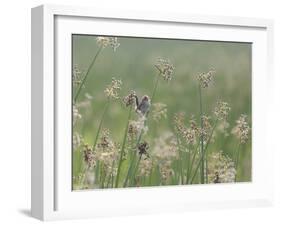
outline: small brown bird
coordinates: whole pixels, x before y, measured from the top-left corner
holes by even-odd
[[[149,96],[145,95],[142,98],[140,102],[139,101],[137,96],[135,94],[136,104],[136,111],[141,113],[143,115],[147,114],[147,111],[148,113],[151,105]]]

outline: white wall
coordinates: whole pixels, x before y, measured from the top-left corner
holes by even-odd
[[[53,3],[47,0],[43,1],[27,0],[9,0],[1,3],[0,25],[0,77],[0,134],[1,149],[0,160],[0,225],[31,225],[40,224],[40,222],[29,217],[30,197],[30,8],[43,3]],[[69,225],[153,225],[236,225],[240,224],[263,225],[281,225],[280,185],[281,157],[279,145],[280,135],[280,99],[281,69],[278,67],[281,61],[280,47],[281,33],[281,15],[278,0],[256,1],[237,0],[187,1],[174,0],[170,1],[158,0],[140,0],[136,1],[124,0],[105,0],[101,1],[89,0],[76,1],[72,0],[55,0],[55,4],[86,5],[94,7],[125,9],[179,12],[198,14],[225,15],[271,18],[275,20],[275,109],[269,124],[271,131],[269,138],[273,148],[276,149],[275,164],[276,171],[275,175],[276,205],[271,208],[247,209],[201,212],[190,212],[183,214],[156,215],[150,216],[103,219],[52,223],[50,224]]]

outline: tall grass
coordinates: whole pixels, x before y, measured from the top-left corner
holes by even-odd
[[[111,83],[107,82],[108,77],[102,77],[98,72],[108,69],[99,67],[96,63],[99,56],[99,62],[110,67],[116,67],[115,73],[121,68],[125,68],[126,62],[118,61],[119,58],[107,50],[111,47],[118,54],[120,44],[116,37],[96,37],[96,42],[98,47],[85,73],[74,78],[77,85],[74,89],[73,103],[75,108],[73,125],[75,134],[73,138],[74,151],[73,160],[73,185],[74,189],[134,187],[167,185],[175,185],[240,182],[243,177],[237,173],[246,170],[241,162],[245,160],[239,156],[241,151],[249,148],[250,128],[247,117],[239,111],[244,109],[238,106],[234,95],[229,103],[216,99],[214,93],[224,85],[217,82],[217,73],[212,69],[202,73],[194,73],[192,77],[188,82],[190,96],[186,94],[185,82],[179,75],[176,68],[181,68],[183,74],[190,74],[185,69],[185,63],[174,61],[179,58],[173,57],[173,63],[167,59],[161,58],[155,59],[154,68],[151,64],[151,74],[155,74],[157,68],[156,75],[147,77],[145,81],[140,81],[132,73],[130,78],[126,76],[119,80],[112,76]],[[123,97],[124,91],[136,89]],[[169,40],[170,46],[177,41]],[[101,84],[94,89],[92,84]],[[91,76],[94,68],[96,76]],[[237,117],[236,122],[233,118],[233,114]],[[191,108],[186,101],[193,104]],[[195,112],[199,105],[199,113]],[[130,54],[137,54],[133,50]],[[114,64],[115,59],[119,64]],[[153,51],[152,48],[145,51]],[[100,54],[104,48],[104,54]]]
[[[91,63],[87,70],[87,71],[84,76],[80,84],[74,97],[74,103],[76,102],[78,98],[82,88],[83,87],[90,72],[90,71],[93,67],[96,61],[96,60],[102,49],[102,46],[100,46]]]

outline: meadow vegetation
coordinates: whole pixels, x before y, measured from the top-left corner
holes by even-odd
[[[103,188],[141,187],[148,186],[245,182],[251,181],[251,52],[251,44],[243,43],[137,38],[73,35],[72,89],[73,105],[72,110],[73,128],[72,157],[73,190]]]

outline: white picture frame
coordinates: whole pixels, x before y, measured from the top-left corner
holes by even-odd
[[[274,150],[270,149],[266,139],[266,120],[269,114],[267,99],[271,92],[272,77],[273,24],[271,20],[247,18],[175,14],[167,13],[140,12],[92,9],[79,7],[44,5],[32,9],[32,187],[32,204],[31,209],[32,216],[42,220],[49,220],[137,214],[216,208],[227,208],[271,205],[273,200],[273,180],[271,176]],[[249,183],[216,185],[203,185],[124,189],[75,192],[71,191],[71,181],[69,177],[71,170],[71,148],[69,140],[71,133],[70,111],[71,101],[69,97],[71,76],[70,65],[71,46],[69,42],[72,33],[82,33],[89,34],[94,33],[112,35],[141,36],[211,40],[253,42],[252,64],[253,102],[253,181]]]

